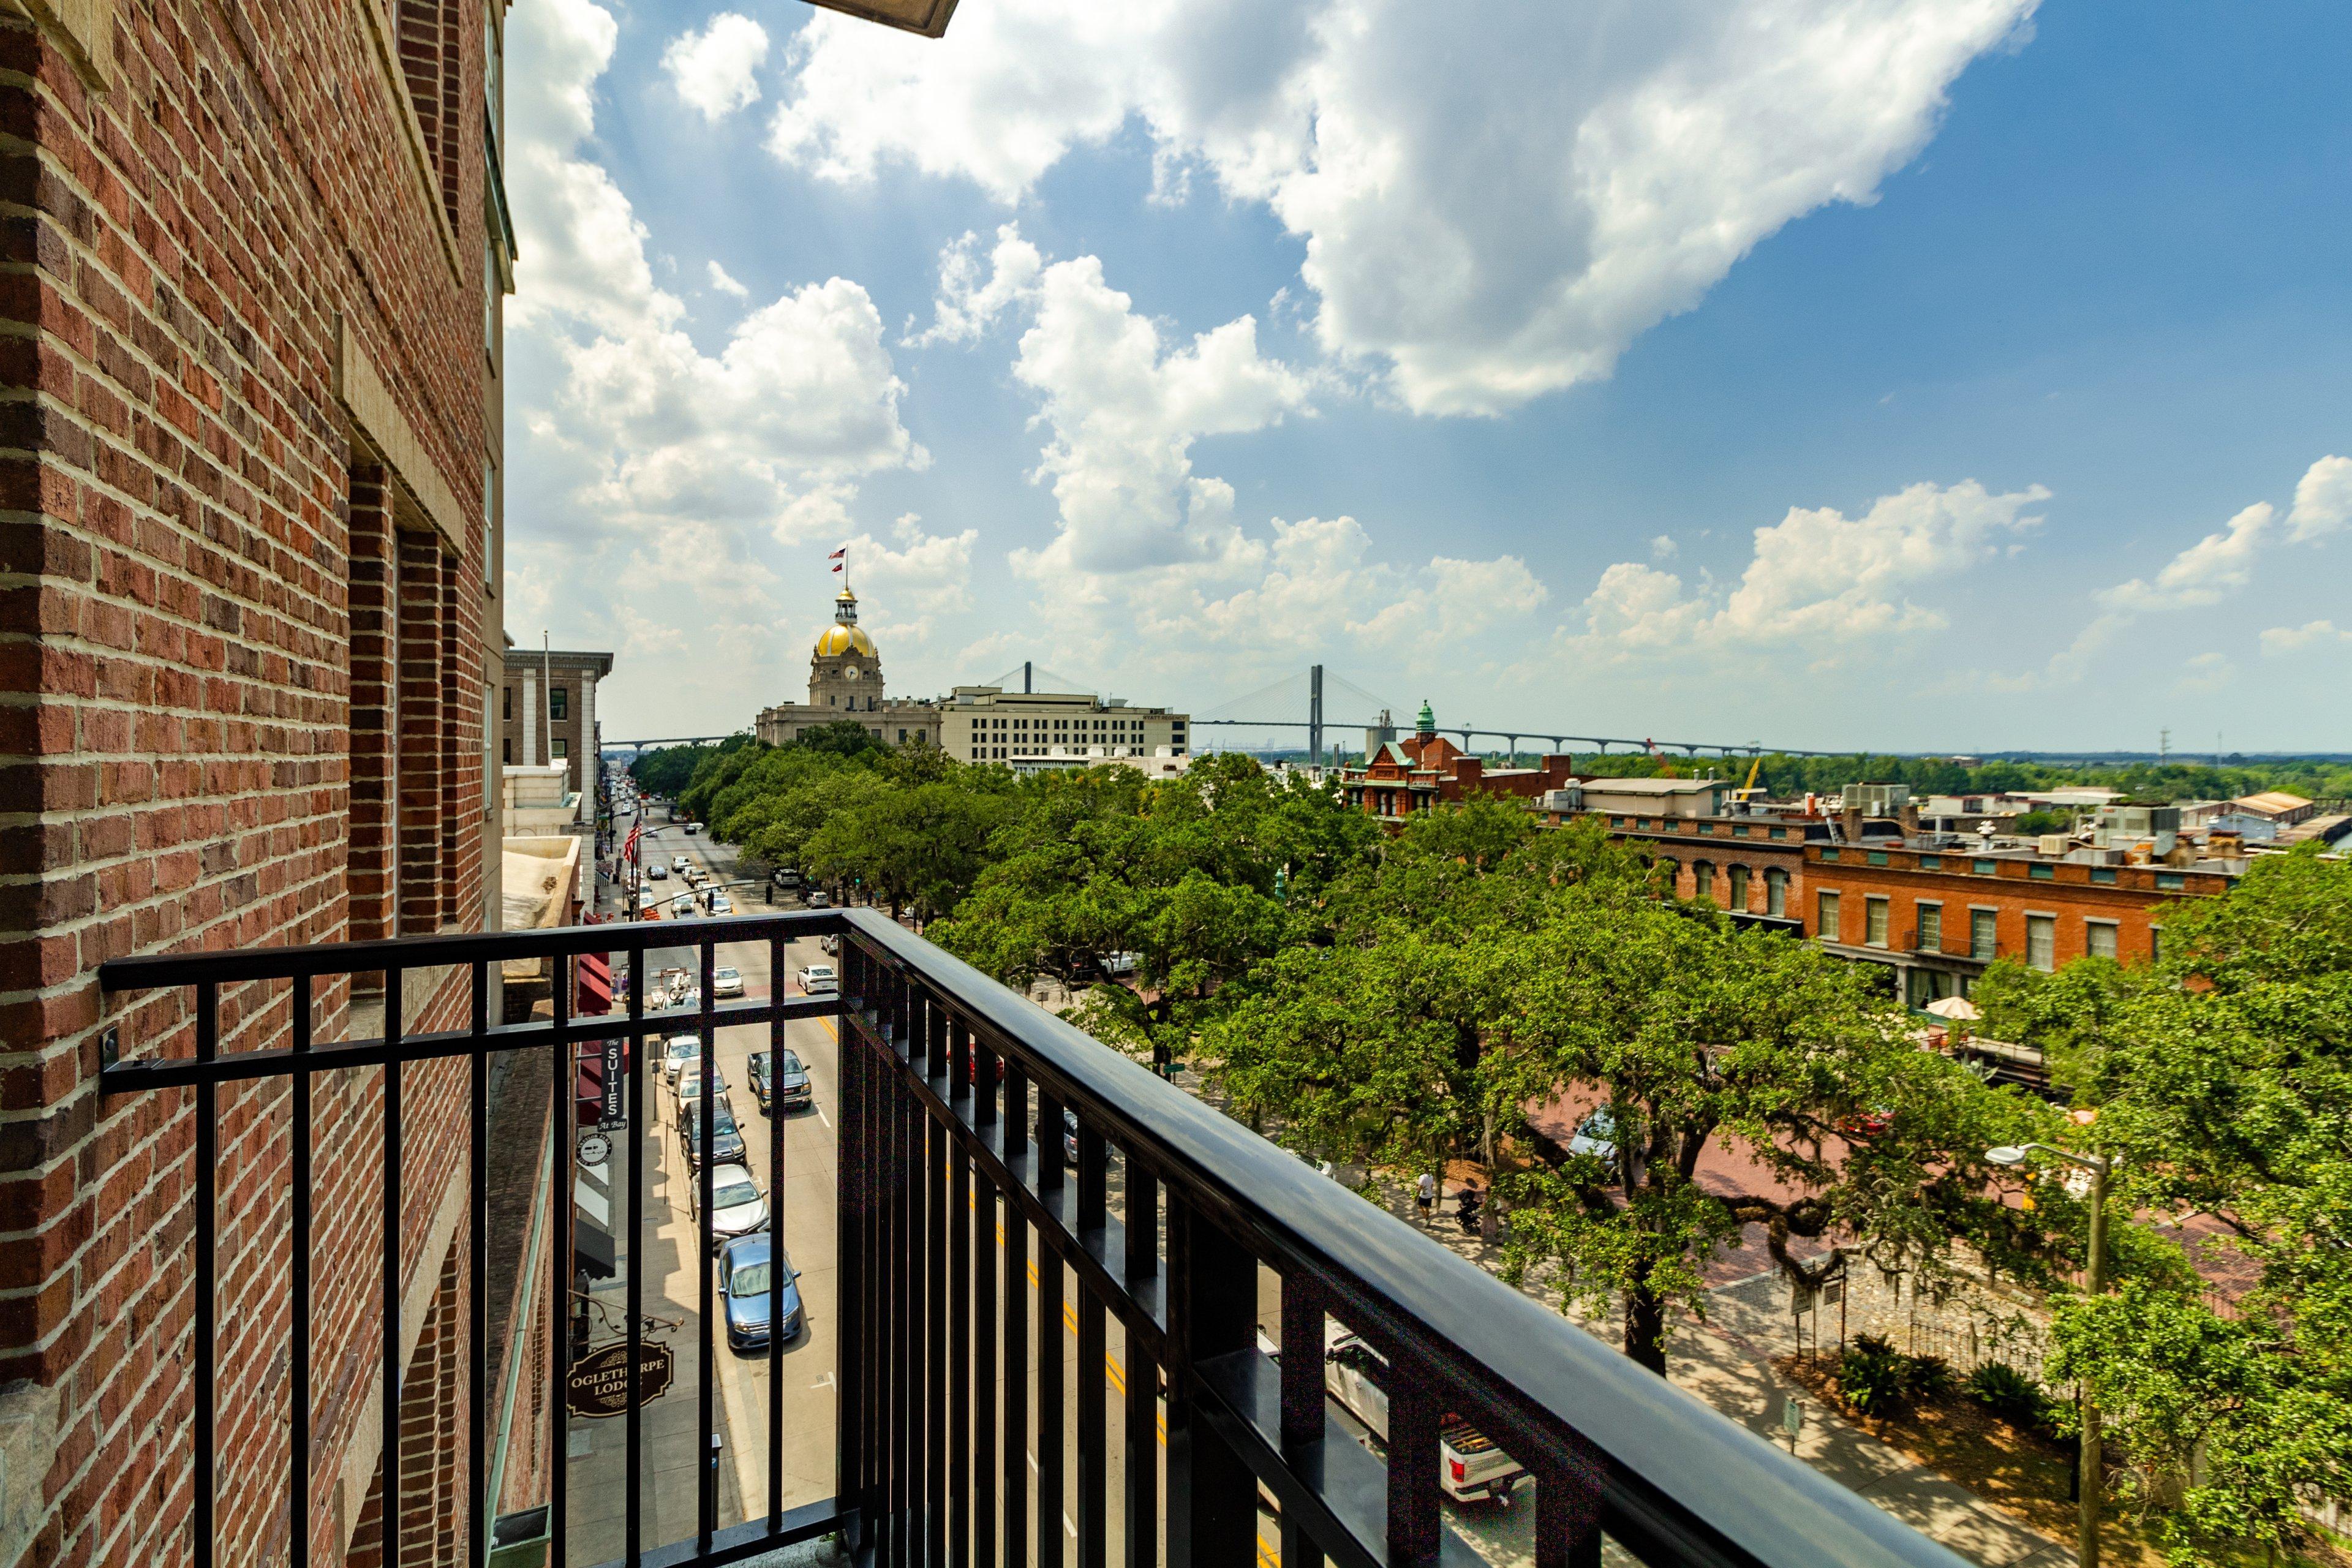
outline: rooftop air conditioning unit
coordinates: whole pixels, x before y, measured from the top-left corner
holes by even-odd
[[[2038,837],[2038,850],[2041,855],[2053,858],[2063,857],[2067,852],[2069,845],[2068,836],[2064,834],[2043,834]]]

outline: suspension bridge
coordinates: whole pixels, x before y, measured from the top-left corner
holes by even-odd
[[[1377,694],[1318,664],[1191,716],[1194,749],[1302,752],[1316,763],[1364,750],[1414,730],[1415,710]],[[1439,721],[1435,732],[1458,739],[1465,751],[1477,752],[1480,740],[1500,742],[1507,755],[1519,756],[1523,742],[1542,742],[1550,752],[1678,752],[1687,757],[1842,756],[1848,752],[1772,745],[1759,741],[1730,742],[1603,735],[1580,732],[1557,724],[1507,720],[1466,724]],[[1076,681],[1028,661],[988,683],[1008,692],[1063,692],[1101,690],[1097,684]],[[604,741],[604,751],[638,753],[661,746],[719,744],[730,736],[706,735]],[[1364,737],[1363,748],[1334,742],[1352,731]],[[1201,743],[1212,732],[1224,744],[1204,748]]]
[[[1369,746],[1413,731],[1412,711],[1375,694],[1319,664],[1192,716],[1193,731],[1254,731],[1270,740],[1303,731],[1304,747],[1242,744],[1222,750],[1302,750],[1318,764],[1330,755],[1327,734],[1361,731]],[[1509,756],[1519,755],[1522,742],[1544,742],[1553,754],[1580,750],[1607,755],[1614,749],[1631,752],[1678,752],[1687,756],[1749,757],[1767,752],[1792,756],[1829,756],[1847,753],[1769,745],[1756,741],[1726,742],[1578,733],[1555,724],[1528,722],[1461,724],[1439,721],[1435,732],[1458,739],[1465,751],[1477,751],[1479,738],[1501,741]],[[1365,717],[1333,717],[1329,710],[1333,698],[1342,710],[1351,708]],[[1293,717],[1269,716],[1287,707]]]

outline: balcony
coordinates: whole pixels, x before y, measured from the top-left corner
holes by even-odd
[[[1650,1564],[1952,1568],[1961,1561],[1262,1139],[870,910],[835,910],[118,961],[100,972],[108,990],[176,1025],[160,1032],[191,1049],[104,1065],[103,1090],[194,1110],[194,1158],[187,1218],[163,1224],[194,1282],[194,1347],[184,1371],[194,1439],[160,1462],[188,1467],[194,1563],[340,1557],[327,1537],[311,1340],[330,1297],[322,1240],[362,1217],[320,1209],[324,1181],[345,1193],[356,1147],[381,1210],[365,1216],[362,1333],[383,1388],[404,1389],[403,1194],[431,1173],[407,1165],[403,1134],[436,1092],[469,1134],[462,1168],[440,1173],[468,1205],[463,1408],[467,1480],[443,1560],[485,1563],[502,1509],[490,1501],[497,1399],[488,1379],[492,1067],[503,1058],[554,1065],[545,1194],[568,1215],[577,1189],[573,1048],[590,1041],[698,1037],[704,1116],[717,1097],[720,1031],[758,1030],[780,1051],[791,1022],[824,1018],[835,1035],[831,1294],[807,1302],[819,1339],[765,1346],[765,1408],[721,1399],[715,1268],[688,1264],[695,1455],[739,1449],[734,1507],[709,1468],[658,1486],[646,1405],[596,1427],[626,1500],[585,1492],[564,1399],[546,1398],[544,1521],[544,1561],[717,1565],[830,1536],[857,1563],[1370,1565],[1475,1563],[1441,1496],[1441,1428],[1465,1418],[1523,1463],[1538,1568],[1598,1565],[1603,1538]],[[221,1314],[237,1282],[221,1276],[226,1225],[252,1226],[217,1170],[223,1135],[254,1137],[254,1096],[276,1089],[288,1100],[289,1321],[281,1351]],[[551,1019],[491,1024],[489,967],[508,961],[683,948],[700,981],[694,1006],[659,1007],[635,984],[624,1012],[576,1017],[559,985]],[[314,1042],[311,1001],[354,976],[383,974],[390,997],[423,970],[465,979],[471,1019],[459,1028],[408,1035],[394,1007],[379,1039]],[[1390,1426],[1383,1453],[1349,1435],[1324,1383],[1332,1321],[1387,1359]],[[716,999],[715,971],[763,956],[781,981],[792,942],[838,936],[839,993]],[[640,1047],[627,1052],[625,1117],[607,1168],[646,1173],[657,1067]],[[222,1372],[224,1353],[288,1357],[286,1407],[264,1410]],[[632,1265],[608,1362],[646,1362],[652,1280]],[[288,1461],[278,1477],[236,1473],[231,1439],[257,1422],[285,1423]],[[285,1047],[222,1052],[223,1022],[285,1005]],[[789,1381],[831,1388],[830,1423],[784,1413]],[[829,1495],[794,1496],[786,1454],[822,1453]],[[626,1181],[625,1250],[646,1237],[647,1180]],[[700,1250],[710,1253],[714,1161],[696,1171]],[[378,1478],[383,1519],[404,1519],[404,1464]],[[382,1452],[398,1451],[402,1398],[373,1401]],[[744,1124],[784,1169],[784,1118]],[[593,1553],[569,1515],[593,1505],[611,1517]],[[552,1294],[547,1342],[574,1343],[566,1293]],[[383,1563],[429,1561],[397,1528],[385,1532]],[[564,1278],[560,1226],[526,1263]],[[317,1135],[329,1088],[353,1114]],[[648,1505],[674,1504],[691,1529],[657,1529]],[[768,1321],[782,1315],[783,1272],[770,1271]]]

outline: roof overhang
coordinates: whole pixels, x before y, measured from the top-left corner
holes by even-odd
[[[814,5],[929,37],[943,37],[956,6],[957,0],[808,0]]]

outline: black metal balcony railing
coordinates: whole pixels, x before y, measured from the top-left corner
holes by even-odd
[[[716,1028],[766,1024],[778,1048],[788,1018],[840,1016],[836,1496],[798,1510],[782,1509],[781,1335],[770,1335],[767,1515],[724,1528],[706,1486],[693,1541],[649,1546],[641,1537],[639,1415],[627,1416],[625,1562],[713,1565],[837,1531],[861,1562],[1061,1564],[1061,1502],[1075,1498],[1067,1547],[1088,1568],[1111,1561],[1114,1500],[1121,1560],[1134,1568],[1225,1568],[1255,1561],[1262,1493],[1278,1512],[1282,1568],[1470,1562],[1440,1515],[1439,1424],[1459,1412],[1533,1472],[1538,1568],[1597,1565],[1602,1532],[1649,1563],[1819,1568],[1958,1568],[1958,1558],[1231,1121],[870,910],[835,910],[118,961],[100,971],[110,992],[194,987],[194,1056],[104,1065],[106,1092],[195,1095],[194,1562],[214,1562],[215,1100],[222,1083],[285,1077],[293,1090],[291,1563],[309,1563],[310,1080],[331,1069],[382,1067],[386,1217],[381,1375],[398,1390],[402,1066],[459,1058],[472,1063],[473,1432],[485,1431],[486,1068],[491,1052],[553,1050],[566,1068],[575,1042],[697,1029],[709,1107]],[[558,984],[552,1020],[490,1026],[487,965],[507,960],[683,946],[699,952],[699,1005],[650,1012],[634,984],[626,1014],[573,1019]],[[711,983],[720,944],[764,942],[779,994],[789,938],[843,936],[841,994],[717,1004]],[[1391,1408],[1386,1461],[1326,1424],[1325,1314],[1388,1358]],[[322,977],[378,973],[393,1004],[382,1040],[314,1046],[309,1001]],[[295,1002],[290,1050],[217,1052],[221,992],[251,983],[288,983]],[[404,1035],[398,1013],[403,972],[456,965],[471,972],[471,1026],[447,1034]],[[1124,1403],[1124,1496],[1108,1491],[1105,1325],[1115,1315],[1129,1346]],[[1039,1323],[1064,1316],[1065,1268],[1076,1280],[1076,1366],[1066,1369],[1061,1333],[1029,1334],[1026,1271],[1034,1231]],[[1280,1277],[1280,1356],[1262,1354],[1255,1333],[1259,1265]],[[632,1173],[644,1171],[646,1049],[630,1050]],[[483,1562],[485,1478],[475,1441],[469,1561]],[[551,1563],[564,1562],[566,1500],[561,1461],[551,1481]],[[570,1137],[558,1137],[552,1201],[572,1202]],[[700,1356],[713,1366],[712,1269],[703,1268]],[[630,1355],[641,1354],[643,1282],[630,1268]],[[567,1130],[576,1084],[558,1069],[553,1113]],[[566,1454],[564,1401],[551,1398],[551,1454]],[[1051,1134],[1067,1110],[1076,1122],[1075,1166]],[[632,1177],[626,1223],[642,1237],[645,1181]],[[383,1400],[385,1453],[397,1452],[398,1397]],[[699,1215],[708,1251],[713,1162],[703,1163]],[[710,1449],[712,1375],[703,1376],[700,1451]],[[383,1519],[398,1519],[397,1467],[386,1468]],[[1106,1201],[1114,1156],[1125,1179],[1123,1214]],[[770,1118],[771,1171],[781,1170],[782,1118]],[[384,1563],[399,1562],[397,1531],[386,1528]],[[1004,1215],[1002,1268],[992,1226]]]

